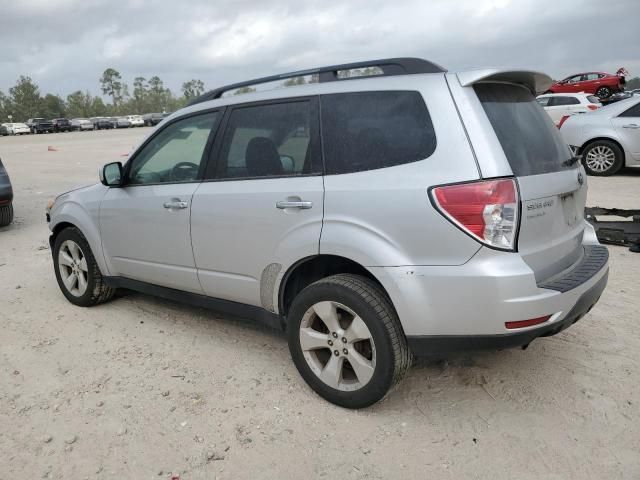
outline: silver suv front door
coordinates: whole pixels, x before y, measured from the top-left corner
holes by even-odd
[[[112,270],[110,274],[186,291],[202,293],[195,269],[190,233],[190,215],[193,195],[201,180],[203,167],[202,160],[207,154],[220,112],[210,112],[184,118],[169,124],[156,134],[139,150],[125,167],[125,185],[120,188],[111,188],[102,201],[100,211],[100,224],[104,254]]]

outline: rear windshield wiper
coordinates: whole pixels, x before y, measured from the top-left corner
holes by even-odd
[[[571,166],[573,165],[582,159],[583,158],[579,155],[576,155],[566,160],[561,164],[564,166]]]

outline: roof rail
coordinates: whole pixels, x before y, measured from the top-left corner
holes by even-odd
[[[316,68],[269,76],[224,86],[205,93],[189,102],[188,106],[219,98],[226,92],[245,87],[287,79],[317,74],[319,83],[347,80],[361,77],[339,78],[338,72],[342,71],[372,67],[377,67],[384,73],[374,76],[390,76],[431,73],[443,73],[447,70],[432,62],[423,59],[406,57],[408,58],[395,58],[365,61]]]

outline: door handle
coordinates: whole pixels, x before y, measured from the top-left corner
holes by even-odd
[[[626,124],[628,125],[623,125],[623,128],[636,129],[640,128],[640,126],[636,124]]]
[[[184,209],[188,207],[188,202],[182,201],[178,198],[174,198],[170,200],[172,201],[166,202],[162,206],[166,209]]]
[[[311,201],[278,201],[275,206],[279,209],[295,208],[302,209],[308,209],[312,208],[313,204]]]

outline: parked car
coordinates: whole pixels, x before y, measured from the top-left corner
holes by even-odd
[[[553,84],[545,93],[577,93],[581,92],[589,94],[594,94],[604,100],[616,92],[624,90],[625,81],[625,77],[601,72],[589,72],[585,73],[575,74]]]
[[[115,126],[115,128],[130,128],[131,126],[131,122],[126,118],[128,117],[118,117],[114,119],[113,119]]]
[[[115,128],[115,124],[110,118],[104,117],[93,117],[95,118],[91,118],[95,130],[110,129],[111,129]]]
[[[13,219],[13,207],[12,203],[13,197],[13,192],[11,183],[7,172],[0,158],[0,228],[9,225]]]
[[[77,131],[85,131],[94,130],[94,125],[89,119],[83,118],[78,118],[70,120],[72,130]]]
[[[6,136],[10,135],[7,125],[8,124],[0,124],[0,136]]]
[[[563,117],[579,113],[584,113],[595,110],[601,107],[600,99],[596,96],[582,93],[577,93],[573,94],[544,94],[537,97],[537,101],[546,111],[557,126]]]
[[[322,82],[221,98],[226,91],[300,76],[295,72],[223,87],[203,95],[189,107],[173,114],[136,149],[125,165],[115,161],[102,167],[99,184],[61,194],[48,208],[54,269],[62,294],[75,305],[90,306],[110,300],[117,288],[129,288],[253,318],[286,330],[293,363],[313,390],[333,403],[350,408],[363,408],[381,399],[409,368],[412,354],[442,355],[450,351],[525,346],[538,337],[553,335],[575,323],[596,303],[607,283],[608,253],[583,218],[587,188],[583,169],[531,93],[545,90],[551,83],[549,76],[533,72],[493,69],[448,73],[437,65],[422,59],[390,59],[314,69]],[[370,67],[381,69],[380,75],[341,82],[339,72]]]
[[[22,123],[6,123],[2,124],[5,128],[7,135],[22,135],[31,133],[30,128],[26,124]]]
[[[43,118],[35,118],[29,119],[26,123],[29,127],[31,132],[36,134],[41,133],[51,133],[55,130],[52,122]]]
[[[640,95],[640,89],[633,89],[635,90],[630,90],[626,91],[618,92],[612,95],[607,99],[606,104],[614,103],[615,102],[629,98],[630,98],[636,95]]]
[[[640,95],[620,101],[588,114],[568,117],[563,123],[560,130],[564,138],[577,155],[581,154],[586,172],[591,175],[606,176],[615,174],[623,167],[640,167]]]
[[[68,119],[64,118],[57,118],[52,120],[53,128],[55,133],[64,132],[68,132],[72,130],[72,126],[70,121]]]
[[[132,127],[140,127],[144,126],[144,121],[141,115],[130,115],[126,117],[127,119],[130,123]]]
[[[158,124],[165,118],[170,114],[168,113],[151,113],[143,116],[143,121],[145,126],[154,126]]]

